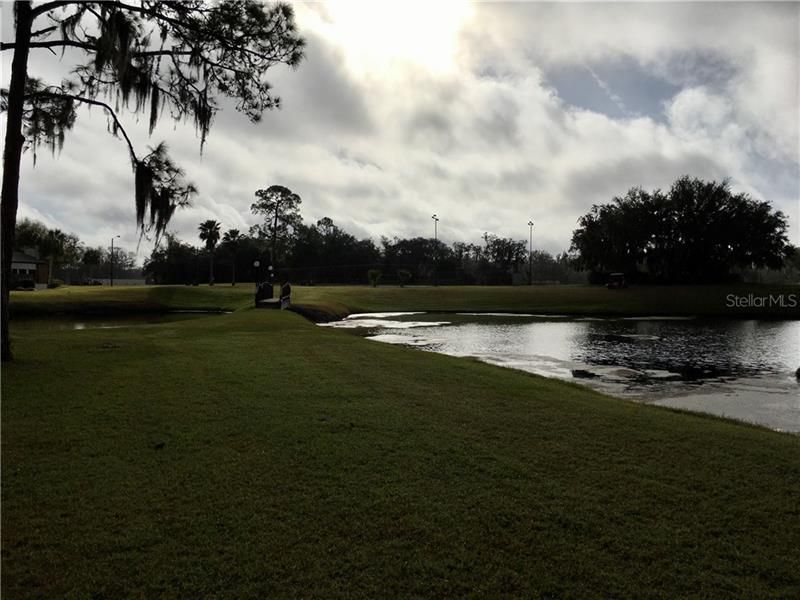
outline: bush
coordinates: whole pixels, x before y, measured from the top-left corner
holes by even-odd
[[[52,289],[60,287],[64,285],[64,281],[59,279],[52,279],[50,283],[47,284],[48,289]]]
[[[402,287],[410,281],[412,276],[411,272],[405,269],[401,269],[397,271],[397,278],[399,282],[400,287]]]
[[[10,289],[15,290],[35,290],[35,282],[29,278],[24,280],[19,280],[12,283]]]
[[[370,269],[368,272],[368,280],[372,287],[377,287],[379,281],[382,275],[381,270],[377,269]]]

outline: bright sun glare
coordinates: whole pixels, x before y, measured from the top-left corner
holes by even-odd
[[[472,5],[467,0],[441,0],[425,2],[420,0],[388,1],[330,0],[322,5],[328,18],[316,22],[320,32],[337,43],[345,52],[349,66],[359,70],[386,69],[404,63],[410,63],[437,72],[451,70],[455,65],[459,30],[472,13]]]

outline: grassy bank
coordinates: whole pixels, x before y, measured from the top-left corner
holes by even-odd
[[[404,310],[431,311],[498,311],[569,315],[573,314],[638,316],[659,315],[682,316],[721,316],[735,318],[765,317],[800,318],[800,286],[717,285],[699,286],[636,286],[622,290],[609,290],[602,286],[574,285],[553,285],[549,286],[453,286],[406,288],[396,287],[336,286],[297,288],[295,302],[311,307],[329,309],[336,315],[345,307],[351,312],[399,311]],[[776,304],[764,306],[730,306],[729,296],[747,299],[766,298],[783,296],[785,307]],[[795,305],[790,306],[792,297]]]
[[[395,311],[499,311],[562,314],[643,316],[650,315],[693,315],[741,318],[763,317],[800,318],[800,286],[733,285],[719,286],[645,286],[619,290],[608,290],[603,286],[555,285],[551,286],[492,286],[393,287],[339,286],[293,286],[293,302],[310,315],[317,318],[342,316],[354,312]],[[12,293],[11,310],[16,315],[29,315],[78,312],[154,312],[180,309],[235,310],[252,305],[254,290],[253,284],[241,284],[235,287],[225,285],[192,287],[182,286],[151,286],[107,288],[68,287],[45,291]],[[768,299],[765,306],[730,306],[730,296],[740,299]],[[785,306],[769,303],[769,297],[783,297]],[[789,306],[791,297],[795,299],[795,306]]]
[[[106,314],[113,313],[128,314],[184,310],[229,311],[251,306],[253,302],[254,288],[251,283],[233,287],[228,285],[208,286],[120,286],[114,287],[96,286],[66,286],[54,289],[31,292],[11,292],[10,310],[13,316],[32,316],[63,313],[70,314]]]
[[[3,366],[2,449],[2,597],[215,597],[663,597],[797,597],[800,592],[800,439],[741,424],[614,400],[575,386],[469,361],[376,343],[314,325],[288,312],[244,310],[232,314],[134,328],[64,331],[31,328],[14,338],[18,361]]]

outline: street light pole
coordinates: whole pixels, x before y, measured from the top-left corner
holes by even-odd
[[[439,219],[436,213],[432,217],[434,224],[434,237],[435,241],[434,250],[434,285],[437,286],[437,265],[438,243],[438,225]]]
[[[112,236],[111,241],[110,265],[110,287],[113,287],[114,283],[114,239],[121,237],[118,235]]]
[[[532,219],[528,223],[530,229],[529,250],[529,285],[532,285],[532,237],[534,223]]]

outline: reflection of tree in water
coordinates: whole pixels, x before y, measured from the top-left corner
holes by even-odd
[[[751,321],[636,321],[616,320],[588,322],[584,335],[576,337],[571,359],[588,364],[602,366],[617,366],[639,370],[662,370],[680,374],[682,379],[691,380],[730,376],[743,376],[778,372],[782,366],[781,353],[774,335],[780,324]]]

